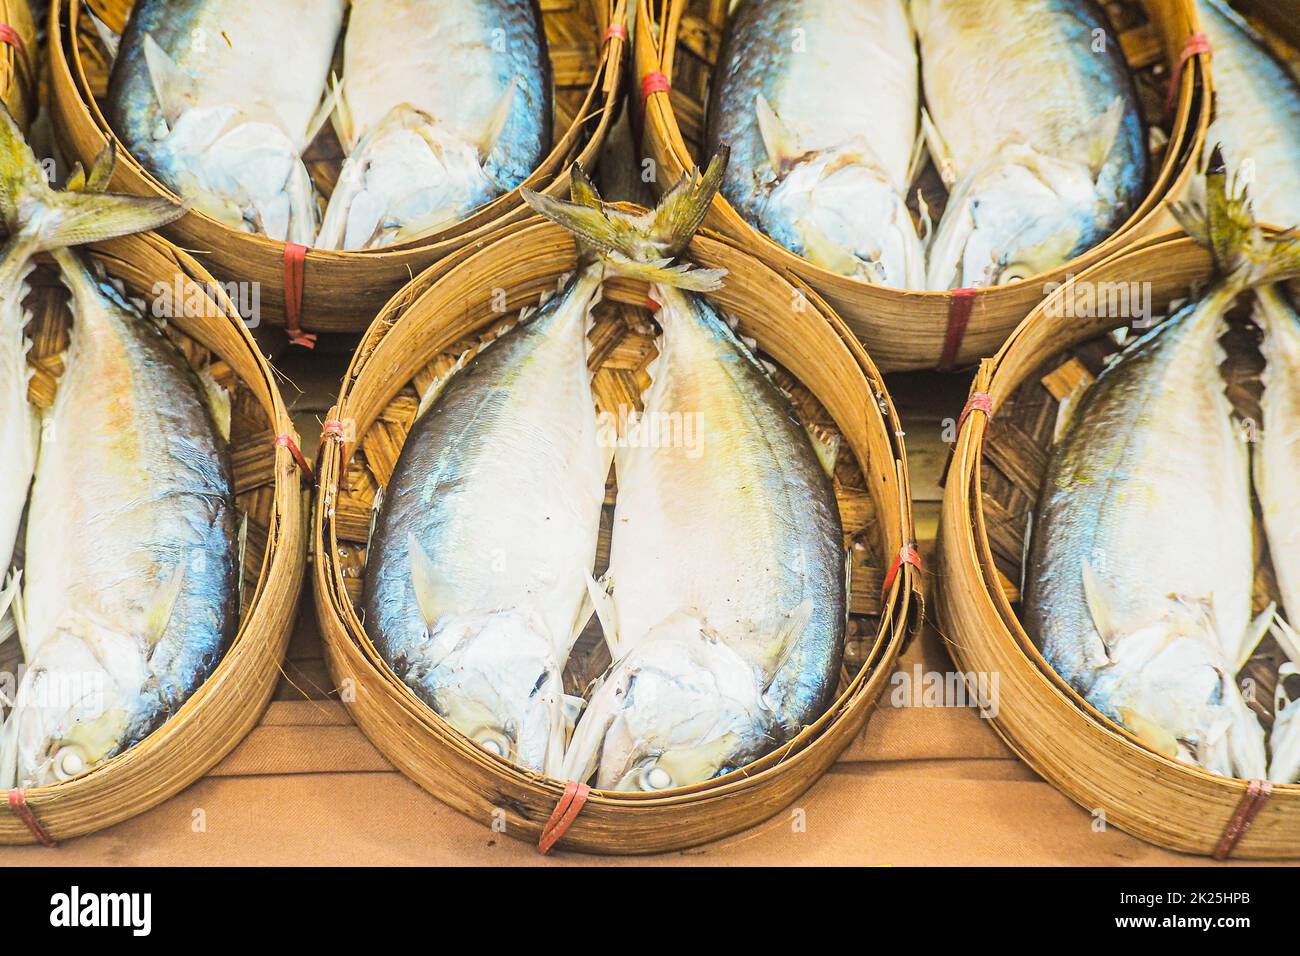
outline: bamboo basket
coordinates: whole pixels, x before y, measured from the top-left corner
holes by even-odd
[[[198,263],[150,233],[102,243],[91,253],[113,277],[124,282],[129,295],[152,300],[157,282],[175,289],[178,282],[191,303],[202,301],[204,308],[167,320],[166,331],[195,369],[205,369],[232,394],[231,456],[238,512],[248,520],[239,629],[230,647],[212,674],[168,721],[135,746],[71,780],[25,791],[25,800],[45,834],[56,841],[89,833],[133,817],[183,790],[219,762],[258,721],[278,681],[304,577],[306,502],[294,453],[298,440],[270,369],[230,304]],[[32,277],[30,338],[31,401],[48,408],[56,391],[71,322],[65,291],[54,268],[42,266]],[[37,843],[38,835],[12,807],[12,799],[0,815],[0,844]],[[11,673],[21,658],[16,640],[5,644],[3,669]]]
[[[36,112],[39,65],[39,51],[35,26],[27,0],[0,0],[0,98],[8,108],[21,129],[27,129]]]
[[[565,782],[531,773],[490,754],[444,724],[384,663],[364,631],[358,609],[374,495],[387,482],[416,410],[419,394],[464,351],[481,343],[576,267],[573,239],[557,226],[537,220],[482,250],[467,250],[421,275],[384,309],[361,342],[332,413],[344,436],[323,446],[314,523],[315,597],[331,673],[357,724],[394,765],[433,795],[470,817],[517,838],[536,841],[565,790]],[[847,540],[852,546],[851,620],[839,696],[824,716],[783,748],[742,770],[707,783],[654,795],[593,791],[562,842],[568,848],[600,853],[652,853],[690,847],[740,831],[778,813],[814,782],[867,722],[907,635],[915,632],[921,617],[920,575],[907,564],[881,598],[888,565],[911,538],[910,498],[899,424],[882,381],[860,345],[817,295],[781,277],[716,236],[697,236],[686,256],[695,263],[732,270],[717,300],[783,371],[778,373],[805,419],[842,435],[835,482]],[[620,280],[607,286],[591,336],[596,400],[606,410],[634,404],[648,381],[645,369],[654,356],[645,285]],[[565,680],[575,694],[610,661],[595,626],[578,641]],[[597,567],[607,561],[613,502],[612,485],[607,495]],[[509,319],[491,307],[505,291]]]
[[[1148,123],[1166,112],[1166,95],[1173,72],[1179,75],[1176,99],[1162,127],[1169,139],[1161,154],[1153,157],[1153,178],[1149,194],[1126,223],[1103,243],[1059,269],[1014,283],[966,291],[974,298],[943,292],[905,291],[874,287],[829,271],[793,254],[750,225],[720,194],[715,200],[707,224],[735,240],[773,267],[797,275],[819,292],[843,318],[884,371],[929,368],[952,369],[992,354],[1041,297],[1044,284],[1059,281],[1113,254],[1138,237],[1174,225],[1162,207],[1163,197],[1181,190],[1192,173],[1192,160],[1199,154],[1208,122],[1204,55],[1198,55],[1180,67],[1189,38],[1200,30],[1194,0],[1122,0],[1108,3],[1124,54],[1134,71]],[[643,103],[635,93],[631,98],[639,106],[644,150],[657,166],[657,183],[664,188],[701,159],[710,79],[720,47],[729,4],[724,0],[638,0],[639,26],[635,42],[635,66],[638,79],[658,71],[672,84],[670,93],[652,93]],[[937,224],[944,191],[931,169],[920,182]]]
[[[300,286],[287,275],[286,244],[236,230],[194,210],[162,232],[170,241],[196,254],[219,279],[260,283],[264,320],[319,332],[364,331],[370,319],[405,282],[434,262],[530,215],[517,189],[485,205],[459,223],[429,237],[377,250],[353,251],[307,250]],[[554,145],[550,153],[524,184],[534,190],[568,196],[568,167],[576,159],[590,166],[617,111],[624,39],[605,31],[625,20],[625,0],[541,0],[555,83]],[[87,166],[111,140],[121,146],[100,108],[108,84],[108,63],[83,0],[53,0],[50,19],[51,101],[56,130],[70,158]],[[122,148],[112,189],[140,195],[174,195]],[[305,155],[314,177],[328,195],[342,160],[342,151],[328,128]],[[133,5],[132,0],[90,0],[89,7],[110,27],[121,30]],[[286,287],[293,296],[301,292],[301,308],[286,308]]]
[[[1257,859],[1300,857],[1300,785],[1274,785],[1270,796],[1256,802],[1247,781],[1224,778],[1158,754],[1091,706],[1050,668],[1017,617],[1027,523],[1044,473],[1060,400],[1091,380],[1118,346],[1106,333],[1127,323],[1124,318],[1070,316],[1064,307],[1072,284],[1149,282],[1154,309],[1163,310],[1212,278],[1211,255],[1189,238],[1170,232],[1088,270],[1036,308],[995,357],[982,363],[971,390],[990,397],[992,414],[969,413],[960,429],[946,485],[941,523],[936,598],[943,635],[961,671],[1001,675],[1000,707],[993,723],[1000,735],[1032,768],[1095,817],[1154,844],[1189,853]],[[1237,318],[1224,341],[1229,358],[1224,367],[1230,397],[1243,419],[1258,422],[1260,360],[1250,344],[1250,331]],[[1276,667],[1284,658],[1269,637],[1242,674],[1255,682],[1254,708],[1266,726],[1271,723]],[[1278,596],[1270,564],[1260,544],[1254,601],[1258,610]],[[1228,828],[1253,809],[1257,814],[1234,845]],[[1050,315],[1060,306],[1066,317]]]

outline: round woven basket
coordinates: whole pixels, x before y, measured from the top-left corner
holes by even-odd
[[[1106,5],[1125,16],[1118,40],[1136,76],[1148,123],[1157,119],[1169,139],[1161,154],[1153,159],[1151,192],[1117,233],[1083,256],[1053,271],[1010,284],[954,293],[895,290],[872,286],[823,269],[785,249],[750,225],[720,194],[715,200],[707,223],[774,267],[798,275],[821,294],[857,334],[882,370],[953,368],[992,354],[1041,297],[1044,284],[1061,280],[1123,248],[1135,238],[1173,225],[1161,206],[1164,196],[1182,189],[1201,146],[1209,118],[1209,99],[1204,94],[1205,56],[1184,60],[1189,38],[1200,31],[1194,0],[1120,0]],[[637,90],[631,96],[639,109],[644,149],[657,165],[657,183],[667,185],[700,161],[711,74],[719,52],[729,4],[724,0],[638,0],[635,69],[643,90],[646,75],[662,73],[671,90],[651,93],[643,102]],[[1173,74],[1179,82],[1170,108],[1166,111],[1166,95]]]
[[[25,790],[25,804],[34,816],[34,826],[12,797],[0,816],[0,844],[18,844],[69,838],[107,827],[145,811],[193,783],[232,750],[259,719],[276,685],[302,586],[305,564],[306,502],[296,458],[297,438],[271,371],[228,300],[198,263],[151,234],[104,242],[91,252],[113,278],[123,281],[129,295],[155,301],[162,283],[185,308],[167,320],[166,331],[195,369],[205,370],[232,395],[231,454],[238,518],[247,517],[247,541],[242,572],[242,603],[239,628],[230,648],[211,675],[169,720],[138,744],[84,774],[55,785]],[[43,267],[33,274],[29,298],[32,378],[30,396],[37,406],[48,407],[56,392],[71,321],[65,291],[54,268]],[[21,656],[15,640],[4,644],[5,670],[12,673]]]
[[[242,232],[194,210],[163,231],[168,239],[199,256],[219,279],[259,283],[265,321],[322,332],[359,331],[404,283],[434,262],[530,214],[517,189],[480,208],[461,223],[421,240],[376,250],[354,251],[308,250],[301,268],[286,259],[286,243]],[[523,185],[538,191],[567,196],[569,165],[576,159],[590,165],[617,110],[624,44],[620,31],[607,33],[611,25],[624,23],[624,0],[576,0],[568,4],[542,4],[555,85],[554,145],[550,153]],[[100,102],[107,88],[108,62],[83,0],[52,0],[50,25],[51,99],[56,130],[71,159],[78,159],[87,167],[111,139],[118,142],[120,156],[112,189],[140,195],[173,195],[122,147],[106,121]],[[308,166],[321,186],[331,188],[343,157],[328,128],[307,153]],[[89,5],[110,28],[122,29],[133,5],[131,0],[94,0]]]
[[[26,130],[35,114],[39,65],[39,52],[35,27],[27,0],[0,0],[0,98],[9,109],[21,129]]]
[[[393,764],[436,797],[481,823],[520,839],[537,841],[566,789],[565,782],[531,773],[492,755],[455,731],[416,697],[382,660],[362,626],[358,611],[374,495],[387,482],[415,413],[419,394],[469,348],[477,346],[576,267],[576,250],[566,231],[537,220],[479,251],[467,251],[421,275],[384,309],[361,342],[331,416],[341,434],[322,448],[314,524],[315,597],[331,673],[357,724]],[[717,301],[775,364],[803,419],[842,436],[834,480],[853,566],[846,659],[837,698],[829,710],[791,742],[743,770],[691,787],[655,794],[593,791],[563,838],[564,847],[599,853],[652,853],[693,846],[740,831],[778,813],[816,780],[867,722],[906,637],[915,631],[921,616],[920,575],[910,563],[890,575],[891,562],[911,542],[912,522],[900,427],[881,379],[861,346],[816,294],[787,280],[716,236],[697,236],[685,257],[705,267],[731,270]],[[633,404],[649,381],[645,369],[655,355],[645,285],[620,280],[607,285],[591,335],[596,401],[606,411]],[[580,638],[565,675],[574,694],[609,663],[596,627]],[[607,560],[613,498],[607,496],[597,567]]]
[[[1037,772],[1095,817],[1152,843],[1175,850],[1220,857],[1277,858],[1300,856],[1300,786],[1273,785],[1270,793],[1246,781],[1225,778],[1160,755],[1091,706],[1049,666],[1019,621],[1019,593],[1027,526],[1046,464],[1061,399],[1095,376],[1117,345],[1106,333],[1127,323],[1125,318],[1071,316],[1071,287],[1116,288],[1102,283],[1147,283],[1156,315],[1212,279],[1211,255],[1189,238],[1170,234],[1152,239],[1081,274],[1035,309],[998,354],[981,365],[971,392],[992,408],[965,414],[947,478],[941,524],[936,596],[942,633],[961,671],[1000,675],[1000,705],[993,725],[1010,746]],[[1225,338],[1229,395],[1240,412],[1258,401],[1258,363],[1252,369],[1241,329]],[[1247,666],[1246,675],[1256,682],[1255,710],[1266,724],[1272,721],[1273,690],[1281,654],[1269,638]],[[1262,554],[1254,592],[1258,608],[1277,597],[1267,556]]]

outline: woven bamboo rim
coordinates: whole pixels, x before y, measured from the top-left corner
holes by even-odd
[[[596,156],[617,110],[625,40],[620,32],[606,33],[612,23],[624,24],[626,0],[575,0],[571,3],[542,3],[556,85],[555,146],[524,186],[557,195],[568,195],[568,167],[576,159],[588,164]],[[424,239],[383,249],[351,252],[308,250],[303,277],[302,327],[322,332],[363,331],[372,317],[405,282],[432,263],[530,214],[517,189],[489,203],[455,226]],[[50,21],[51,103],[56,130],[68,154],[87,167],[111,139],[119,144],[97,102],[107,86],[107,66],[82,0],[52,0]],[[194,210],[163,231],[168,239],[200,257],[217,277],[261,283],[264,320],[276,324],[285,323],[286,244],[233,229]],[[113,189],[140,195],[173,195],[121,147]],[[125,23],[134,0],[95,0],[90,5],[109,26],[120,29]],[[308,153],[309,165],[318,178],[332,182],[339,159]]]
[[[996,356],[980,365],[971,393],[987,395],[992,414],[968,414],[957,440],[943,500],[936,598],[944,638],[962,671],[1000,674],[1000,705],[993,727],[1036,772],[1097,818],[1159,846],[1195,854],[1261,859],[1300,857],[1300,785],[1275,785],[1236,844],[1224,836],[1252,804],[1247,781],[1228,779],[1160,755],[1094,709],[1050,668],[1023,628],[1016,614],[1018,572],[1026,518],[1042,475],[1059,397],[1095,371],[1115,344],[1098,336],[1127,322],[1122,318],[1055,318],[1047,313],[1071,293],[1065,286],[1035,309]],[[1210,254],[1188,238],[1169,232],[1082,273],[1073,283],[1150,282],[1154,309],[1161,310],[1213,276]],[[1271,705],[1276,653],[1260,652],[1247,668],[1258,687],[1257,699]],[[1266,555],[1261,555],[1262,569],[1256,580],[1256,601],[1262,601],[1272,586]],[[1249,371],[1229,373],[1230,395],[1246,395]]]
[[[35,114],[39,67],[39,52],[35,26],[27,0],[0,0],[0,99],[8,108],[21,129],[26,130]]]
[[[823,295],[865,345],[884,371],[964,365],[991,354],[1039,300],[1044,283],[1057,282],[1122,249],[1135,238],[1173,225],[1160,205],[1166,195],[1179,193],[1192,173],[1192,160],[1199,154],[1210,116],[1203,54],[1181,68],[1177,96],[1168,124],[1169,142],[1147,197],[1125,225],[1099,246],[1059,269],[1012,284],[976,290],[960,345],[948,342],[949,329],[961,323],[952,293],[890,290],[867,285],[818,267],[785,249],[748,224],[722,196],[715,198],[708,223],[774,267],[797,275]],[[657,182],[666,185],[699,161],[709,72],[718,54],[728,8],[727,0],[638,0],[638,23],[657,27],[636,31],[635,65],[638,82],[652,72],[662,73],[673,87],[669,93],[655,92],[639,105],[644,148],[658,168]],[[1201,29],[1193,0],[1124,0],[1125,5],[1145,15],[1149,25],[1120,34],[1121,46],[1134,69],[1149,74],[1177,69],[1188,40]]]
[[[341,422],[342,437],[323,445],[313,533],[315,598],[331,673],[357,724],[397,768],[454,809],[514,837],[535,842],[565,790],[564,782],[528,772],[491,755],[448,727],[383,663],[364,631],[357,609],[372,502],[377,484],[387,479],[414,415],[418,393],[489,329],[502,324],[501,295],[511,317],[575,267],[575,248],[567,232],[536,220],[481,250],[465,250],[417,278],[380,313],[357,351],[330,419]],[[840,431],[843,443],[836,475],[846,533],[856,532],[851,629],[840,695],[829,711],[791,743],[745,769],[708,783],[655,795],[593,791],[563,839],[564,847],[600,853],[652,853],[689,847],[740,831],[778,813],[816,780],[867,722],[906,637],[917,628],[922,613],[919,572],[907,564],[881,598],[887,565],[912,538],[910,499],[899,424],[882,381],[865,351],[816,294],[780,276],[719,238],[697,236],[687,256],[701,265],[732,270],[718,300],[783,368],[804,416]],[[620,281],[609,284],[592,334],[598,402],[632,403],[646,383],[644,368],[655,353],[635,328],[647,319],[646,285]]]
[[[276,442],[283,435],[297,447],[298,439],[270,369],[231,304],[218,288],[208,297],[213,281],[195,260],[148,233],[97,245],[92,255],[134,295],[153,301],[155,283],[182,287],[187,302],[201,301],[211,307],[168,319],[166,331],[195,369],[207,369],[232,395],[231,449],[237,508],[248,517],[247,543],[242,571],[243,601],[237,637],[212,674],[166,723],[134,747],[79,776],[56,785],[25,790],[25,800],[42,830],[56,841],[96,831],[135,816],[181,791],[217,764],[256,725],[278,681],[304,576],[306,514],[301,475],[291,449]],[[31,398],[40,406],[52,402],[71,320],[66,311],[66,294],[52,268],[36,272],[28,304],[34,315],[27,332],[33,340]],[[9,804],[0,811],[0,844],[31,844],[39,837]],[[15,641],[4,648],[12,666],[21,658]]]

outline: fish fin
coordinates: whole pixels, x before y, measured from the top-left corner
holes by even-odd
[[[945,186],[951,189],[959,177],[955,160],[949,146],[933,121],[927,109],[923,107],[921,111],[921,134],[925,141],[928,151]]]
[[[143,47],[146,64],[154,91],[169,129],[174,126],[177,120],[193,102],[194,79],[179,67],[171,57],[157,42],[151,34],[145,33],[143,40]]]
[[[566,739],[572,732],[586,704],[585,698],[575,695],[563,694],[561,700],[561,707],[566,727]]]
[[[0,212],[11,236],[25,235],[28,240],[24,245],[28,254],[118,237],[129,233],[152,230],[174,220],[184,213],[183,207],[161,197],[150,198],[80,192],[56,192],[47,185],[45,173],[7,109],[0,111]]]
[[[796,135],[780,118],[763,93],[756,95],[755,108],[757,123],[763,144],[772,167],[778,172],[798,159],[805,152],[800,148]]]
[[[1271,634],[1288,659],[1293,663],[1300,665],[1300,636],[1279,613],[1274,618],[1272,622]]]
[[[580,164],[575,163],[570,171],[570,198],[573,203],[603,211],[604,203],[597,188]]]
[[[204,396],[215,425],[222,439],[228,443],[230,439],[232,423],[232,406],[230,393],[218,382],[208,369],[203,369],[197,373],[204,392]]]
[[[1234,675],[1240,672],[1255,652],[1264,637],[1272,631],[1274,621],[1277,616],[1277,602],[1271,602],[1265,609],[1255,616],[1242,635],[1235,661]]]
[[[613,275],[642,280],[652,285],[666,286],[694,292],[708,292],[720,289],[729,270],[723,269],[706,269],[694,268],[686,264],[670,265],[672,260],[640,261],[629,259],[617,253],[610,253],[605,256],[605,264],[609,273]]]
[[[472,142],[477,147],[480,159],[486,163],[499,142],[509,121],[513,108],[514,101],[518,91],[518,77],[512,77],[508,86],[499,98],[478,138]]]
[[[607,573],[599,582],[590,576],[586,578],[587,595],[602,629],[602,633],[614,661],[620,660],[623,656],[618,623],[617,608],[613,598],[614,581]]]
[[[330,117],[332,125],[343,149],[345,155],[351,155],[357,144],[355,120],[346,96],[345,81],[332,71],[330,82],[334,89],[334,110]]]
[[[241,518],[237,539],[237,560],[235,564],[239,607],[242,611],[245,605],[244,597],[245,587],[245,578],[244,571],[247,554],[249,519],[248,513],[244,513]]]
[[[849,249],[829,237],[825,232],[810,221],[798,223],[798,229],[806,258],[815,263],[835,272],[849,276],[860,276],[870,282],[876,274],[859,258]]]
[[[1125,116],[1125,103],[1122,97],[1116,96],[1106,110],[1087,128],[1080,133],[1078,141],[1079,149],[1077,153],[1086,156],[1094,180],[1099,176],[1106,162],[1116,145]]]
[[[186,573],[186,565],[182,562],[174,569],[170,579],[158,588],[146,614],[145,625],[145,639],[150,652],[158,645],[165,633],[183,589]]]
[[[413,533],[409,532],[407,536],[410,567],[416,600],[427,630],[432,633],[435,624],[450,608],[454,599],[454,592],[438,571],[433,561]]]
[[[20,612],[15,602],[20,599],[22,569],[11,569],[5,581],[4,587],[0,594],[0,644],[5,643],[10,637],[18,632],[18,616]]]
[[[1112,618],[1112,603],[1109,596],[1109,589],[1092,567],[1091,563],[1084,559],[1081,566],[1082,582],[1086,603],[1095,628],[1100,639],[1104,655],[1108,662],[1112,660],[1112,653],[1117,634]]]
[[[33,656],[26,616],[26,610],[21,582],[21,572],[12,572],[19,575],[19,579],[11,584],[15,590],[10,606],[10,610],[19,642],[25,660],[31,660]]]
[[[918,128],[917,134],[906,171],[903,192],[914,183],[922,171],[929,154],[925,133],[923,129]]]
[[[805,423],[803,427],[811,442],[818,459],[823,469],[829,477],[834,477],[834,470],[841,444],[841,437],[838,432],[820,427],[812,423]]]
[[[89,14],[94,29],[107,55],[110,67],[115,63],[120,46],[121,35],[108,26],[88,5],[84,11]]]
[[[89,173],[84,180],[80,191],[98,194],[107,192],[116,164],[116,141],[111,141],[97,156]]]
[[[1157,752],[1171,758],[1176,758],[1179,752],[1180,745],[1176,736],[1157,723],[1149,719],[1142,714],[1129,708],[1121,706],[1116,708],[1122,725]]]
[[[1212,252],[1217,268],[1225,275],[1235,273],[1242,263],[1243,251],[1257,232],[1244,184],[1235,179],[1230,180],[1221,148],[1215,145],[1206,171],[1204,197],[1201,203],[1170,203],[1170,211],[1189,235]]]
[[[799,641],[812,617],[814,604],[810,597],[801,602],[785,615],[778,627],[771,646],[774,652],[766,662],[760,662],[769,678],[767,684],[767,688],[777,678],[799,645]]]
[[[655,262],[678,255],[686,246],[703,221],[721,183],[730,151],[725,146],[712,160],[704,174],[697,170],[685,174],[650,214],[634,215],[606,207],[598,208],[579,203],[567,202],[522,188],[521,196],[536,212],[566,228],[603,258],[636,263]]]
[[[331,73],[331,78],[334,82],[328,84],[321,101],[309,122],[302,143],[298,146],[303,150],[315,140],[324,126],[336,114],[342,90],[342,84],[335,75]]]
[[[922,244],[923,249],[928,249],[934,233],[934,222],[927,202],[921,189],[917,189],[916,193],[920,224],[920,230],[918,234]]]

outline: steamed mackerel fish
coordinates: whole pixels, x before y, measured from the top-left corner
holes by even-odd
[[[1247,447],[1237,429],[1218,369],[1217,335],[1238,287],[1222,283],[1204,298],[1132,344],[1085,393],[1065,437],[1052,453],[1035,513],[1024,607],[1026,626],[1050,665],[1095,707],[1161,752],[1226,776],[1261,778],[1266,771],[1263,732],[1236,685],[1237,660],[1250,641],[1253,570],[1252,521]]]
[[[902,0],[744,0],[730,19],[715,74],[715,92],[709,107],[708,140],[710,153],[727,144],[733,150],[722,193],[744,218],[787,249],[827,269],[872,283],[900,288],[923,288],[925,274],[923,246],[904,202],[918,133],[919,95],[915,43]]]
[[[1148,158],[1139,104],[1117,40],[1095,0],[911,0],[911,16],[919,38],[927,111],[926,134],[932,156],[950,190],[947,207],[929,248],[929,288],[938,290],[1012,282],[1052,269],[1102,242],[1129,217],[1141,200],[1147,177]]]
[[[550,147],[552,115],[550,63],[537,0],[353,0],[344,47],[344,77],[334,124],[348,156],[332,195],[317,244],[323,248],[362,249],[408,241],[464,218],[471,210],[520,185],[542,161]]]
[[[28,516],[21,631],[28,666],[5,732],[4,769],[19,786],[45,785],[66,779],[135,744],[173,714],[215,668],[233,635],[238,616],[235,503],[227,448],[202,396],[201,385],[176,348],[110,285],[95,278],[79,258],[65,250],[54,253],[73,297],[71,342],[54,404],[45,421]]]
[[[688,418],[695,420],[696,441],[690,445],[627,440],[616,451],[618,492],[609,570],[596,604],[615,664],[591,700],[574,733],[563,770],[569,779],[586,780],[594,771],[601,789],[658,790],[690,785],[744,766],[790,739],[824,710],[838,675],[846,625],[846,570],[841,521],[831,481],[788,399],[728,324],[705,299],[674,287],[655,287],[662,333],[641,427]]]
[[[1281,227],[1300,225],[1300,85],[1292,71],[1271,53],[1234,12],[1211,0],[1200,0],[1198,6],[1204,31],[1210,39],[1214,54],[1215,118],[1206,136],[1207,147],[1220,146],[1230,169],[1242,173],[1251,167],[1250,192],[1257,221]]]
[[[314,243],[319,215],[314,186],[300,155],[319,126],[327,76],[342,23],[346,0],[281,0],[257,3],[233,0],[140,0],[132,10],[110,81],[106,116],[130,153],[165,184],[203,212],[233,227],[307,245]]]
[[[573,642],[591,615],[587,586],[593,568],[609,458],[600,448],[585,343],[590,311],[599,296],[603,271],[597,264],[579,272],[557,296],[471,358],[431,396],[407,438],[383,498],[371,546],[364,598],[365,626],[384,659],[426,704],[481,747],[530,769],[556,774],[574,710],[563,692],[562,675]]]

